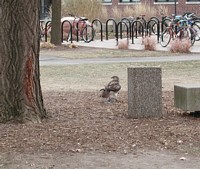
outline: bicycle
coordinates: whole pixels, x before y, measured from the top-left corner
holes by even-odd
[[[46,42],[47,40],[47,36],[51,29],[51,25],[52,26],[50,19],[49,21],[41,20],[40,21],[40,39],[42,42],[44,37]]]
[[[187,19],[188,25],[190,25],[195,31],[195,41],[199,41],[200,39],[200,25],[199,27],[200,23],[200,20],[196,19],[196,16],[192,13],[185,13],[183,16],[186,21]]]
[[[188,20],[180,19],[182,18],[176,19],[174,18],[170,24],[168,28],[167,26],[166,28],[162,34],[161,34],[160,38],[160,42],[161,46],[165,47],[170,43],[171,39],[179,38],[180,40],[185,39],[189,39],[192,47],[193,43],[194,45],[195,40],[196,32],[194,28],[186,21]]]
[[[76,34],[76,36],[80,36],[84,41],[84,42],[88,43],[92,41],[94,39],[95,31],[93,27],[93,24],[90,24],[88,21],[87,23],[88,19],[84,17],[80,17],[72,14],[67,14],[70,16],[74,17],[74,20],[72,22],[72,31],[70,32],[68,32],[67,41],[70,41],[72,36],[70,35],[72,34]],[[77,38],[78,40],[78,37]]]

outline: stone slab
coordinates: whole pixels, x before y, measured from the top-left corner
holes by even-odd
[[[161,68],[159,67],[137,67],[135,68],[128,68],[128,113],[129,117],[135,118],[146,117],[158,117],[162,115],[162,75]]]
[[[200,111],[200,84],[181,84],[177,85],[174,85],[174,103],[175,107],[179,108],[183,110],[192,112],[199,111]]]

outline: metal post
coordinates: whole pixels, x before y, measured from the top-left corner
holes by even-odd
[[[174,0],[174,5],[175,13],[175,17],[177,13],[177,3],[176,5],[177,0]]]

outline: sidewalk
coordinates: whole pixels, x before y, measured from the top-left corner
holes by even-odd
[[[86,43],[82,41],[76,42],[75,40],[73,43],[79,46],[91,47],[102,48],[113,49],[117,49],[116,41],[117,40],[113,39],[106,40],[104,37],[103,41],[99,40],[95,40],[89,43]],[[131,40],[129,40],[129,49],[142,50],[144,49],[144,46],[142,44],[142,38],[134,38],[134,43],[133,45]],[[194,45],[194,46],[191,47],[191,52],[194,53],[200,53],[200,41],[196,41]],[[157,42],[156,49],[156,50],[161,51],[169,51],[170,46],[168,45],[167,47],[163,47],[158,43]],[[71,42],[65,42],[62,44],[68,44]]]

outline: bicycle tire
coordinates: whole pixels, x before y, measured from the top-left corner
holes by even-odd
[[[165,18],[161,23],[161,31],[164,32],[168,29],[166,28],[169,28],[172,22],[172,20],[168,18]]]
[[[189,28],[189,32],[190,36],[191,46],[193,46],[196,40],[196,33],[194,29],[193,28]]]
[[[88,25],[84,27],[82,31],[82,37],[84,41],[84,42],[88,43],[92,41],[94,38],[95,33],[94,28],[90,25]]]
[[[196,32],[195,33],[195,41],[199,41],[200,39],[200,25],[199,27],[198,22],[195,22],[192,26],[193,30],[194,28]],[[200,24],[200,23],[199,22],[199,24]]]
[[[162,47],[167,47],[171,40],[171,38],[172,38],[169,30],[166,30],[161,34],[160,39],[160,43]]]
[[[68,43],[70,40],[71,42],[71,36],[72,32],[69,31],[69,32],[66,39]]]
[[[183,29],[177,32],[178,35],[180,31],[180,33],[181,33],[179,37],[177,37],[181,40],[185,40],[183,39],[190,40],[191,45],[192,47],[195,42],[195,38],[194,33],[190,32],[193,30],[191,29]]]

